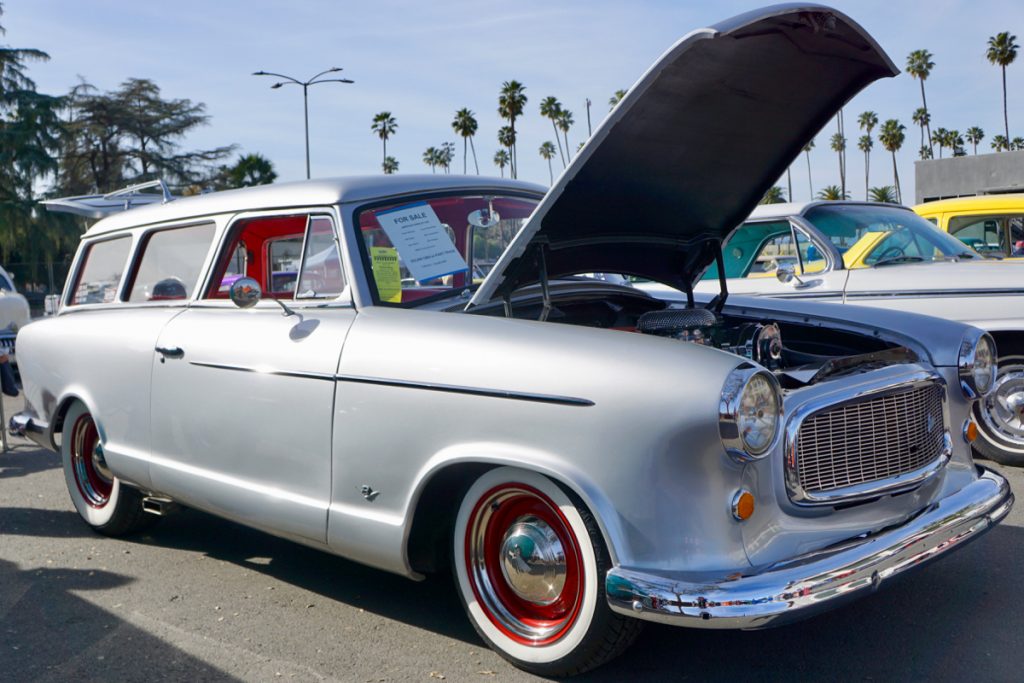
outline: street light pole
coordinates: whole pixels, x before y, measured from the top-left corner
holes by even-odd
[[[336,82],[348,84],[355,82],[346,78],[321,78],[327,74],[343,71],[338,67],[333,67],[319,73],[304,82],[292,77],[274,72],[258,71],[251,74],[257,76],[273,76],[284,80],[273,84],[271,88],[276,89],[289,84],[300,85],[303,89],[304,109],[305,148],[306,168],[306,178],[311,179],[310,166],[309,130],[308,113],[308,88],[313,85],[323,83]]]

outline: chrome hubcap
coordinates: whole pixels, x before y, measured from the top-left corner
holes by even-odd
[[[1013,364],[1000,366],[994,389],[984,401],[981,412],[983,422],[991,433],[1018,446],[1024,447],[1024,365]]]
[[[71,432],[70,455],[72,469],[77,487],[88,505],[95,508],[102,508],[109,502],[113,487],[114,477],[106,463],[101,442],[95,425],[90,416],[86,414],[80,416],[76,421]]]
[[[555,602],[561,594],[565,583],[566,567],[564,550],[553,529],[543,521],[535,516],[530,515],[519,518],[506,533],[501,546],[501,570],[509,586],[520,598],[539,605],[549,605]]]

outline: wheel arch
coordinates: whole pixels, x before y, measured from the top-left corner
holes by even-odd
[[[106,437],[101,421],[98,419],[94,404],[85,391],[73,389],[64,393],[59,401],[50,421],[49,438],[55,449],[59,451],[56,439],[62,432],[65,418],[72,405],[77,402],[82,403],[93,418],[101,439],[105,441]]]
[[[622,537],[618,528],[614,508],[595,483],[579,470],[565,462],[545,462],[520,455],[492,452],[487,455],[447,454],[433,460],[421,471],[408,507],[406,540],[403,549],[407,566],[415,573],[431,573],[447,569],[450,561],[449,537],[463,496],[475,480],[488,470],[506,466],[533,472],[547,477],[566,492],[575,504],[584,506],[597,523],[613,566],[619,564],[616,540]]]

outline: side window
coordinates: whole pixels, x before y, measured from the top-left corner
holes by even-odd
[[[142,246],[141,254],[130,289],[128,301],[133,302],[160,301],[190,298],[195,287],[212,241],[215,227],[212,222],[198,225],[164,230],[148,234]]]
[[[332,220],[324,215],[310,218],[302,261],[301,273],[296,291],[296,298],[334,298],[343,291],[345,283]]]
[[[325,215],[297,214],[243,219],[232,225],[228,233],[224,248],[217,260],[205,298],[228,298],[231,284],[243,277],[249,277],[258,281],[266,297],[285,299],[334,298],[344,289],[344,279],[336,241],[333,220]]]
[[[97,303],[110,303],[116,300],[118,286],[125,268],[131,244],[131,238],[127,236],[93,243],[86,248],[71,295],[69,305],[75,305]]]
[[[972,248],[984,255],[998,255],[1006,253],[1000,222],[1000,217],[990,216],[981,217],[973,216],[957,216],[950,219],[949,226],[949,233]]]
[[[756,254],[746,277],[751,278],[774,276],[779,266],[785,264],[792,265],[797,273],[802,273],[799,253],[793,240],[791,231],[771,237],[762,243]]]

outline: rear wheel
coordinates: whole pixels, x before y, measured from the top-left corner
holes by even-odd
[[[84,404],[75,403],[68,411],[64,419],[61,442],[61,452],[66,482],[74,506],[86,523],[99,533],[111,536],[125,535],[150,526],[157,518],[142,511],[142,495],[136,489],[124,485],[107,467],[102,444],[97,426]]]
[[[493,649],[518,667],[542,675],[570,675],[590,670],[622,652],[639,632],[641,622],[613,613],[605,602],[604,577],[610,565],[599,530],[589,512],[552,481],[536,473],[510,468],[499,468],[483,474],[467,491],[456,518],[453,538],[455,575],[461,599],[476,630]]]
[[[979,437],[973,444],[976,451],[983,457],[1007,465],[1024,465],[1024,354],[1015,349],[1009,354],[999,357],[997,375],[994,387],[988,396],[975,404],[975,412],[979,426]]]

